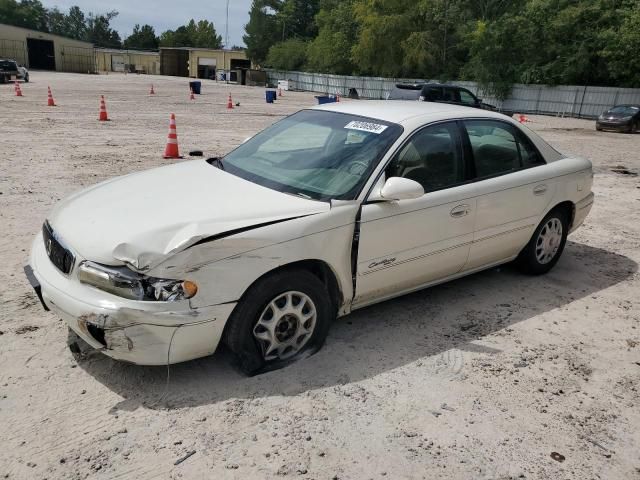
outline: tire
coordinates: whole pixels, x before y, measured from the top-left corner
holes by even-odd
[[[545,217],[535,231],[531,239],[517,258],[516,263],[519,269],[525,273],[532,275],[541,275],[550,271],[558,261],[562,254],[566,243],[568,232],[568,220],[566,212],[561,209],[554,209]]]
[[[630,128],[629,133],[636,134],[638,130],[638,121],[634,121],[630,126]]]
[[[601,131],[603,130],[602,127],[601,127],[597,125],[596,124],[596,129],[597,131]]]
[[[25,75],[24,80],[25,83],[28,83],[29,81],[29,75],[27,75],[29,74]]]
[[[316,353],[324,343],[331,323],[336,316],[336,308],[332,304],[327,288],[316,276],[304,270],[292,269],[278,272],[258,280],[243,296],[228,321],[224,338],[225,343],[234,356],[237,364],[243,372],[250,376],[281,368],[299,359]],[[284,313],[292,307],[299,307],[292,313]],[[272,350],[277,344],[281,347]],[[305,333],[305,326],[310,332]]]

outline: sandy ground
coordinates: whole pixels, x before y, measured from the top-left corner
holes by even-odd
[[[67,328],[55,315],[43,311],[22,273],[32,239],[55,202],[68,194],[109,177],[162,165],[169,113],[176,112],[181,149],[201,148],[211,155],[223,154],[250,135],[286,114],[313,103],[312,94],[289,93],[275,105],[265,105],[263,89],[204,84],[204,94],[190,103],[185,79],[136,76],[90,76],[32,72],[32,82],[22,86],[24,98],[14,97],[12,85],[0,88],[0,146],[0,476],[13,479],[140,478],[277,478],[282,476],[319,479],[420,478],[501,479],[640,479],[640,277],[640,177],[611,171],[621,165],[633,172],[640,170],[640,136],[595,132],[593,122],[533,116],[531,126],[560,150],[583,155],[594,161],[596,204],[586,225],[572,236],[559,265],[544,278],[529,278],[506,266],[362,310],[335,323],[323,351],[286,369],[247,379],[230,367],[222,355],[172,367],[167,390],[166,369],[127,366],[96,353],[76,360],[66,346]],[[97,123],[99,94],[105,94],[111,123]],[[59,107],[46,108],[46,85],[51,87]],[[224,108],[229,91],[241,106],[229,112]],[[158,95],[147,96],[152,81]],[[173,465],[190,452],[196,452],[179,465]]]

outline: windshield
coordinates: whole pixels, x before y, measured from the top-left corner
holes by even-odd
[[[379,120],[333,112],[305,110],[286,118],[261,132],[223,158],[221,167],[228,172],[252,182],[279,191],[312,199],[326,201],[332,199],[350,200],[355,198],[383,155],[403,131],[401,126]]]
[[[639,109],[638,107],[628,106],[617,106],[612,108],[606,113],[611,113],[622,114],[631,116],[636,114],[637,112],[638,114]]]

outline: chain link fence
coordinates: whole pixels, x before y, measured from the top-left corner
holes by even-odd
[[[467,88],[486,103],[492,104],[504,110],[521,113],[565,116],[591,119],[595,118],[608,108],[618,104],[640,104],[640,88],[591,87],[587,86],[554,86],[515,84],[508,98],[502,101],[484,93],[476,82],[452,81],[446,83]],[[360,98],[373,99],[386,99],[396,83],[413,83],[429,81],[424,79],[413,79],[345,76],[267,69],[268,83],[275,84],[280,80],[289,80],[289,89],[335,95],[347,96],[355,91]]]

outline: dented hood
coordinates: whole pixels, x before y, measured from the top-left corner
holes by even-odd
[[[53,229],[61,239],[86,259],[105,264],[117,264],[126,263],[141,271],[157,266],[166,258],[200,241],[234,231],[288,219],[325,212],[331,208],[329,204],[288,195],[260,186],[225,172],[198,159],[116,178],[76,193],[58,204],[48,219]]]

